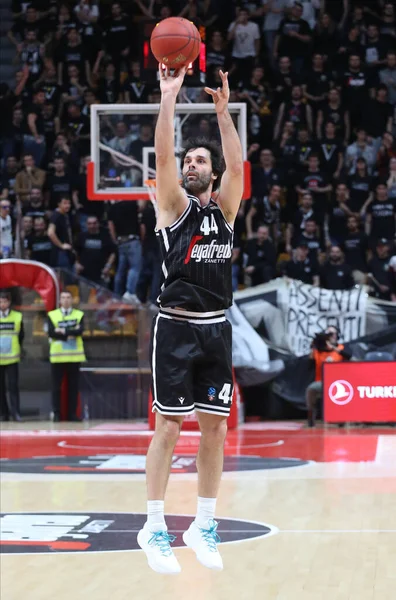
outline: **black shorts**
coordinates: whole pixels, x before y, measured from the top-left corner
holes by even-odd
[[[181,416],[192,414],[194,410],[228,417],[230,412],[233,392],[232,359],[232,326],[225,318],[222,322],[210,323],[201,322],[197,324],[188,321],[171,318],[160,313],[154,318],[151,341],[152,393],[153,399],[152,410],[161,414]]]

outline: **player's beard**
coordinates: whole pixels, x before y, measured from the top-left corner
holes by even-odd
[[[210,173],[207,174],[203,173],[200,174],[194,171],[195,178],[189,180],[188,177],[192,172],[187,173],[183,176],[182,183],[182,187],[188,192],[196,196],[201,193],[206,192],[211,182],[212,174]]]

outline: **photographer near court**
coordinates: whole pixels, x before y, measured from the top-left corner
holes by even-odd
[[[316,420],[318,403],[322,400],[323,388],[322,370],[325,362],[336,362],[349,361],[351,358],[351,353],[346,350],[344,345],[338,342],[339,332],[337,328],[333,326],[329,326],[325,331],[317,334],[312,343],[312,349],[310,355],[315,364],[315,379],[312,383],[308,385],[306,392],[306,401],[308,413],[308,423],[309,427],[314,427]]]

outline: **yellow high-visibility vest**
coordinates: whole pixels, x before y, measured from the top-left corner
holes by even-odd
[[[57,363],[86,362],[83,340],[81,336],[69,337],[67,341],[50,339],[50,363]],[[73,309],[70,314],[65,316],[59,308],[48,313],[48,316],[52,322],[55,328],[71,328],[78,327],[84,314],[81,310]]]
[[[0,318],[0,366],[10,365],[20,361],[21,350],[19,340],[19,334],[21,329],[22,319],[22,313],[10,309],[8,316],[4,318]]]

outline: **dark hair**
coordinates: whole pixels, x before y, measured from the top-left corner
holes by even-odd
[[[10,293],[6,292],[2,292],[4,291],[0,292],[0,297],[1,299],[5,299],[9,301],[10,303],[11,301],[11,297]]]
[[[183,167],[185,158],[189,151],[202,147],[209,151],[211,159],[213,174],[217,176],[217,178],[213,184],[213,191],[216,191],[220,186],[221,178],[225,170],[225,165],[221,147],[216,141],[208,139],[204,137],[197,137],[195,138],[189,138],[186,143],[184,148],[179,155],[181,162],[181,167]]]
[[[58,206],[63,200],[67,200],[67,201],[71,202],[71,198],[66,194],[61,195],[58,199],[57,204]]]

